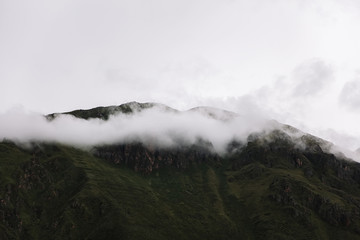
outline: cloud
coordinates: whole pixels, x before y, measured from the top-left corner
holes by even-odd
[[[359,147],[359,139],[356,137],[352,135],[345,133],[338,132],[332,129],[328,129],[330,130],[325,131],[322,135],[335,144],[340,147],[344,149],[357,150]]]
[[[117,105],[127,101],[160,102],[182,109],[203,105],[215,106],[247,114],[264,116],[299,127],[310,126],[313,130],[323,126],[360,136],[360,132],[354,133],[359,119],[350,111],[360,105],[357,100],[356,87],[344,87],[341,104],[349,108],[342,108],[337,103],[341,81],[348,78],[359,62],[360,36],[358,29],[359,9],[355,0],[305,1],[266,1],[262,0],[248,1],[179,1],[175,3],[170,1],[109,1],[105,3],[93,1],[65,1],[4,1],[0,10],[0,112],[4,112],[16,103],[43,113],[56,111],[62,112],[80,108],[88,108],[104,105]],[[277,79],[279,75],[285,76],[275,84],[269,83]]]
[[[20,109],[16,109],[4,114],[0,114],[0,139],[10,139],[19,142],[37,141],[56,142],[84,147],[104,144],[121,143],[134,141],[138,141],[154,145],[167,147],[180,144],[193,144],[202,139],[211,142],[214,148],[217,152],[223,152],[230,141],[237,139],[244,142],[250,133],[271,129],[273,126],[266,119],[237,116],[225,111],[209,108],[202,108],[190,111],[180,112],[165,111],[163,108],[155,107],[132,115],[120,114],[112,116],[106,121],[95,119],[84,120],[68,115],[60,115],[52,121],[48,121],[45,117],[39,114],[26,112]]]
[[[339,96],[339,103],[353,110],[360,110],[360,79],[355,79],[357,80],[350,81],[344,84],[344,85]]]
[[[133,107],[134,114],[125,114],[121,113],[110,116],[109,120],[93,119],[87,120],[64,114],[59,114],[54,120],[48,120],[41,114],[26,111],[20,107],[0,115],[0,141],[7,139],[26,146],[31,142],[59,143],[87,149],[104,144],[121,144],[135,142],[140,142],[153,147],[167,148],[177,146],[187,146],[204,141],[211,143],[212,149],[220,154],[226,153],[228,145],[233,139],[246,144],[250,134],[257,133],[266,134],[276,129],[283,129],[299,147],[304,145],[300,137],[307,133],[299,131],[286,130],[282,125],[275,121],[267,119],[259,106],[253,105],[251,97],[237,100],[245,105],[240,114],[210,107],[199,107],[184,111],[170,110],[162,105],[156,105],[152,108],[139,111]],[[337,154],[341,152],[353,159],[360,160],[356,154],[349,149],[357,148],[358,139],[353,136],[327,129],[327,130],[317,132],[326,139],[332,141],[336,144],[327,150]]]
[[[293,73],[293,79],[295,86],[292,94],[296,97],[303,97],[312,96],[317,94],[323,90],[329,84],[334,80],[333,71],[332,67],[325,62],[319,59],[314,59],[305,62],[296,67]]]
[[[302,60],[318,56],[325,59],[331,59],[339,53],[348,59],[349,52],[356,53],[350,44],[345,44],[350,39],[357,44],[357,31],[345,27],[357,22],[356,19],[344,19],[337,24],[329,24],[324,27],[322,23],[323,16],[313,9],[314,1],[308,1],[303,6],[299,6],[298,1],[233,1],[229,3],[217,0],[211,1],[151,1],[106,1],[106,3],[94,1],[66,1],[5,2],[0,10],[0,81],[1,86],[0,103],[0,111],[10,108],[14,104],[19,103],[41,112],[64,111],[81,107],[116,104],[131,100],[164,102],[175,101],[180,105],[198,97],[235,97],[249,92],[266,84],[274,75],[286,72]],[[295,96],[303,96],[314,93],[313,84],[300,82]],[[313,66],[315,73],[310,74],[312,79],[317,78],[322,67]],[[323,1],[316,1],[316,5],[333,6]],[[344,36],[341,40],[331,35]],[[344,34],[337,34],[338,30],[344,30]],[[40,98],[46,96],[47,102]],[[67,92],[65,99],[62,92]],[[300,77],[307,74],[300,73]]]

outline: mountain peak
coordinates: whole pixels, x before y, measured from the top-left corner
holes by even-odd
[[[115,105],[109,106],[102,106],[89,109],[84,109],[74,110],[69,112],[57,113],[53,113],[46,116],[49,120],[53,120],[57,116],[63,114],[67,115],[71,115],[75,117],[84,119],[97,118],[107,120],[111,115],[115,115],[121,113],[125,114],[129,114],[142,111],[148,109],[155,108],[160,109],[166,111],[170,111],[175,112],[176,110],[169,107],[163,104],[150,102],[142,103],[137,102],[133,101],[116,106]]]

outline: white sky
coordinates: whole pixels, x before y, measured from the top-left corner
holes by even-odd
[[[26,109],[43,113],[59,112],[98,106],[115,105],[130,101],[149,101],[160,102],[181,110],[200,105],[208,105],[245,113],[253,111],[300,128],[352,149],[360,147],[360,41],[360,2],[356,0],[178,0],[97,0],[0,0],[0,112],[4,113],[15,107],[22,106]]]

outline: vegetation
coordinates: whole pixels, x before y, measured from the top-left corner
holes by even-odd
[[[42,144],[33,146],[28,150],[19,147],[10,142],[2,142],[0,146],[1,171],[0,188],[0,239],[198,239],[360,239],[359,211],[360,195],[358,172],[360,168],[358,164],[339,160],[332,155],[305,152],[302,154],[293,149],[287,152],[252,142],[240,151],[222,159],[220,163],[213,160],[209,162],[192,162],[184,168],[179,168],[174,165],[164,166],[149,172],[136,172],[123,164],[116,165],[112,162],[97,158],[87,152],[67,146]],[[342,164],[343,173],[339,172],[336,164]],[[130,150],[137,154],[139,146]]]
[[[33,143],[29,146],[21,147],[9,141],[0,142],[0,239],[192,239],[360,239],[360,164],[339,158],[322,151],[320,140],[307,135],[303,148],[299,148],[284,131],[277,130],[265,136],[258,134],[250,136],[246,144],[234,142],[229,145],[229,155],[219,156],[202,146],[193,146],[170,149],[153,149],[138,143],[106,146],[98,146],[91,151],[86,151],[65,145],[45,143]],[[85,113],[73,111],[73,115]]]

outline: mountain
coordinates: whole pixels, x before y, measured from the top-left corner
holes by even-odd
[[[127,114],[131,114],[136,112],[140,112],[147,109],[155,109],[153,108],[159,109],[165,111],[173,112],[177,112],[177,110],[171,108],[165,105],[157,103],[145,103],[131,102],[117,106],[100,107],[84,110],[77,110],[69,112],[61,113],[53,113],[46,116],[47,119],[51,120],[62,114],[67,115],[71,115],[75,117],[87,120],[91,118],[98,118],[104,120],[108,120],[109,117],[120,113]]]
[[[59,143],[33,142],[23,146],[4,139],[0,144],[0,239],[335,239],[360,239],[360,164],[341,155],[331,153],[331,143],[286,125],[274,123],[278,127],[266,132],[254,132],[247,137],[246,141],[234,140],[229,143],[225,153],[217,153],[209,141],[200,138],[193,144],[181,144],[165,148],[149,143],[133,142],[98,145],[86,150]],[[86,110],[77,110],[63,114],[85,119],[98,118],[105,120],[116,114],[136,114],[149,108],[158,108],[165,112],[181,113],[162,104],[133,102],[118,106],[102,107]],[[226,123],[239,115],[218,109],[200,107],[188,111],[199,111],[209,117]],[[45,117],[51,122],[61,114],[51,114]]]

